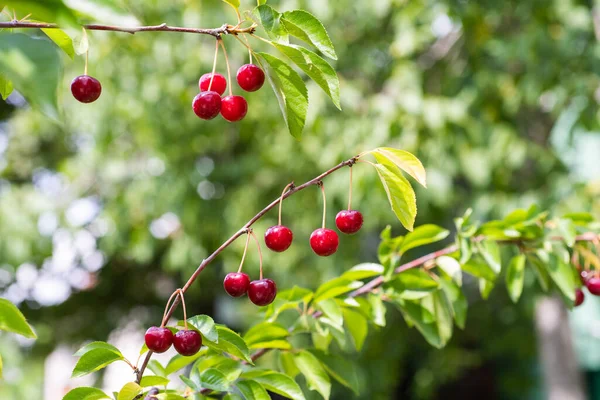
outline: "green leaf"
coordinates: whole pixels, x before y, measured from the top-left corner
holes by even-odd
[[[295,355],[295,361],[298,368],[305,377],[310,390],[318,391],[324,399],[329,399],[331,391],[331,383],[328,375],[318,358],[311,353],[305,350],[303,350]]]
[[[204,348],[197,353],[191,356],[185,356],[177,354],[172,358],[170,359],[165,368],[165,376],[167,376],[174,372],[175,372],[194,362],[195,360],[207,354],[208,349]]]
[[[153,375],[149,375],[142,377],[140,384],[141,388],[142,387],[163,386],[168,384],[171,381],[165,377],[161,376]]]
[[[419,268],[413,268],[396,275],[388,282],[398,291],[408,290],[419,291],[425,291],[429,292],[438,288],[440,284],[435,280],[425,271]]]
[[[426,172],[422,164],[418,158],[411,153],[406,151],[387,147],[381,147],[366,153],[372,153],[381,164],[388,165],[393,165],[407,173],[423,186],[426,187]],[[380,161],[382,158],[386,159],[388,163]]]
[[[418,227],[412,232],[406,235],[400,247],[399,252],[402,254],[406,253],[408,250],[425,245],[437,242],[446,238],[450,232],[444,228],[431,224],[427,224]]]
[[[0,98],[1,96],[3,100],[6,100],[13,90],[13,86],[12,82],[1,74],[0,75]]]
[[[110,399],[112,398],[99,389],[91,387],[79,387],[71,390],[64,396],[62,400],[99,400]]]
[[[217,391],[229,391],[230,382],[223,373],[215,368],[210,368],[200,373],[200,382],[202,387],[205,388]]]
[[[144,343],[141,348],[139,354],[140,355],[142,355],[149,351],[149,350],[146,344]]]
[[[244,400],[244,398],[243,397],[238,395],[234,393],[229,393],[224,396],[226,397],[223,397],[223,400]]]
[[[572,219],[561,218],[556,221],[558,231],[561,235],[567,246],[572,247],[574,246],[576,240],[577,232],[575,224]]]
[[[359,394],[359,385],[356,364],[343,357],[332,354],[327,354],[321,351],[315,350],[310,351],[318,358],[329,375],[337,381],[350,389],[357,395]]]
[[[87,344],[80,348],[74,355],[74,356],[78,357],[82,356],[90,351],[98,349],[103,349],[114,352],[117,356],[123,357],[123,356],[119,349],[112,345],[108,343],[100,341],[96,341]]]
[[[374,164],[375,167],[389,200],[392,209],[402,224],[408,230],[412,232],[417,211],[415,193],[407,179],[400,174],[396,174],[382,164]]]
[[[441,337],[433,314],[418,302],[406,300],[398,299],[394,302],[399,308],[408,324],[416,327],[426,340],[428,343],[437,348],[442,348],[445,344]]]
[[[495,271],[484,260],[480,255],[475,255],[469,259],[466,263],[462,265],[462,269],[466,272],[473,276],[478,278],[482,278],[489,281],[494,281],[497,275]]]
[[[343,326],[343,320],[342,309],[335,300],[330,298],[331,299],[326,299],[319,302],[316,305],[333,323],[339,326]]]
[[[4,378],[3,377],[3,363],[1,355],[0,356],[0,379]]]
[[[48,29],[42,28],[41,30],[60,48],[72,59],[73,59],[75,55],[75,51],[72,40],[63,30],[59,29]]]
[[[242,377],[254,380],[270,391],[290,399],[297,400],[305,400],[305,397],[302,391],[296,382],[291,378],[286,375],[274,371],[254,369],[243,374]]]
[[[548,291],[551,283],[550,277],[543,264],[539,258],[533,255],[527,255],[526,257],[535,273],[535,275],[543,291],[546,292]]]
[[[15,11],[18,15],[23,16],[30,14],[32,19],[47,22],[57,22],[60,24],[64,24],[75,25],[77,19],[73,11],[64,4],[62,0],[4,0],[2,3]]]
[[[339,90],[339,80],[335,71],[325,60],[315,53],[305,48],[296,45],[273,43],[275,47],[289,58],[303,71],[321,87],[326,94],[330,97],[337,108],[341,110]]]
[[[483,299],[487,300],[490,294],[494,287],[494,283],[495,282],[486,280],[487,279],[480,278],[479,281],[479,285],[480,293]]]
[[[450,306],[456,325],[463,330],[465,326],[468,303],[466,298],[459,285],[454,281],[447,278],[442,278],[440,281],[443,291],[450,304]]]
[[[252,19],[256,22],[261,25],[267,34],[271,39],[280,43],[288,43],[288,33],[285,27],[282,23],[282,14],[271,7],[267,5],[260,5],[254,9],[252,15]]]
[[[525,265],[526,257],[524,254],[519,254],[512,258],[508,266],[506,273],[506,284],[509,295],[512,301],[515,303],[519,300],[523,290],[524,282]]]
[[[314,302],[317,303],[323,300],[335,297],[346,293],[361,287],[364,283],[360,281],[356,281],[347,279],[342,277],[338,277],[324,283],[319,287],[315,293],[314,298]]]
[[[363,263],[355,266],[350,269],[342,274],[341,277],[350,280],[360,280],[377,276],[381,275],[384,271],[384,266],[380,264],[372,263]]]
[[[159,400],[189,400],[189,398],[185,398],[173,392],[169,392],[165,393],[161,393],[154,396]]]
[[[337,56],[333,45],[328,35],[326,30],[320,21],[311,14],[303,10],[292,10],[294,11],[285,12],[281,21],[289,33],[294,36],[317,48],[325,55],[330,58],[337,60]]]
[[[367,335],[368,331],[368,323],[366,318],[362,314],[349,309],[343,309],[344,323],[353,340],[354,346],[358,352],[361,350]]]
[[[148,369],[154,373],[155,374],[161,376],[166,377],[167,375],[165,368],[156,360],[151,360],[148,364]]]
[[[289,352],[281,351],[283,352],[279,352],[279,364],[281,369],[284,373],[294,379],[300,372],[295,363],[293,354]]]
[[[443,291],[437,291],[432,293],[431,297],[433,302],[435,316],[440,337],[444,345],[448,342],[452,335],[453,329],[453,314],[452,309]]]
[[[217,343],[208,340],[204,340],[204,344],[214,350],[225,352],[243,359],[252,364],[248,347],[244,340],[235,332],[225,326],[216,324],[216,328],[218,332],[219,342]]]
[[[244,397],[248,400],[270,400],[271,398],[267,392],[262,385],[257,382],[253,380],[240,380],[236,385]]]
[[[179,377],[186,386],[197,392],[201,391],[202,389],[199,384],[198,384],[191,379],[183,375],[180,375]]]
[[[202,334],[202,337],[207,339],[213,342],[218,342],[218,333],[214,321],[210,316],[204,315],[198,315],[190,318],[186,321]],[[179,320],[178,325],[180,326],[184,326],[184,322]]]
[[[7,331],[18,334],[28,338],[37,338],[31,327],[27,322],[24,316],[16,306],[6,299],[0,298],[0,330]]]
[[[572,305],[575,298],[575,293],[576,285],[572,268],[569,263],[569,257],[567,252],[563,248],[564,252],[559,249],[555,248],[553,253],[549,257],[550,262],[546,264],[549,275],[564,297],[570,301]]]
[[[104,368],[111,363],[124,359],[122,355],[115,353],[114,351],[103,348],[96,348],[86,352],[80,357],[73,371],[72,376],[74,378],[86,375]]]
[[[117,400],[133,400],[138,394],[142,392],[142,387],[136,383],[134,382],[130,382],[126,384],[125,384],[119,392],[118,397],[117,395]]]
[[[221,0],[228,4],[232,6],[233,8],[237,10],[240,6],[240,0]]]
[[[268,79],[275,93],[286,124],[292,136],[298,139],[300,138],[305,124],[308,105],[308,94],[306,86],[301,77],[291,67],[281,60],[267,53],[256,53],[269,65],[265,70]]]
[[[54,46],[46,40],[36,39],[23,34],[12,34],[0,32],[0,73],[12,82],[14,86],[28,101],[31,105],[39,109],[48,116],[56,120],[59,116],[57,102],[57,89],[62,70],[59,54]]]
[[[269,342],[274,340],[287,338],[289,334],[288,330],[280,324],[272,322],[262,322],[250,328],[244,336],[244,340],[249,347],[251,347],[262,342]]]
[[[373,324],[383,327],[386,326],[386,309],[384,304],[380,297],[371,293],[368,295],[368,300],[370,307],[371,305]]]
[[[462,286],[462,274],[461,267],[458,261],[452,257],[446,256],[441,256],[436,259],[436,263],[438,267],[454,281],[458,286]]]
[[[501,261],[500,250],[499,246],[497,242],[492,240],[484,240],[484,241],[476,243],[476,248],[477,246],[479,252],[482,256],[485,261],[496,275],[500,273],[501,269]]]

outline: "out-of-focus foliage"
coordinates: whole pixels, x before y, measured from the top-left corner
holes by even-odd
[[[418,225],[432,222],[452,229],[452,218],[472,205],[481,219],[498,217],[513,209],[538,203],[542,209],[600,212],[598,182],[580,185],[600,173],[595,150],[599,148],[597,103],[599,45],[594,33],[590,4],[577,1],[472,1],[436,0],[360,2],[349,0],[328,1],[272,1],[281,11],[304,7],[323,21],[336,48],[342,111],[338,111],[316,84],[308,83],[310,104],[302,141],[289,137],[273,92],[266,88],[248,95],[249,112],[241,124],[198,120],[189,107],[200,76],[211,69],[214,42],[205,36],[164,33],[121,34],[95,31],[90,36],[90,74],[101,80],[104,92],[97,102],[84,106],[70,97],[69,80],[83,72],[83,59],[64,57],[65,74],[58,93],[64,122],[54,122],[27,107],[17,92],[0,105],[1,182],[0,189],[0,294],[18,302],[40,337],[28,355],[28,362],[38,361],[59,343],[77,344],[89,338],[103,339],[134,311],[142,326],[157,323],[167,296],[189,276],[201,260],[281,192],[289,181],[301,182],[363,150],[387,145],[416,153],[428,170],[428,190],[417,188]],[[506,291],[494,290],[489,302],[481,302],[476,281],[467,296],[471,307],[464,331],[457,331],[445,349],[434,350],[392,310],[386,328],[368,337],[362,351],[356,354],[362,398],[387,399],[402,395],[418,399],[441,398],[446,391],[490,398],[517,399],[536,385],[535,347],[531,324],[532,298],[525,293],[518,306],[512,305]],[[354,170],[353,204],[366,216],[364,232],[341,240],[340,249],[333,258],[315,258],[308,246],[308,236],[320,223],[320,192],[308,190],[284,201],[283,221],[294,230],[295,244],[284,254],[265,253],[265,271],[282,289],[298,285],[313,288],[358,262],[376,259],[379,230],[389,223],[402,232],[370,167],[358,165]],[[214,315],[218,321],[241,329],[254,319],[255,308],[243,301],[232,303],[219,287],[224,274],[237,267],[244,243],[237,243],[204,272],[185,299],[194,313]],[[230,7],[219,1],[171,2],[132,0],[122,3],[141,23],[212,27],[236,21]],[[348,176],[341,172],[326,179],[330,225],[347,200]],[[234,38],[224,38],[234,70],[247,61],[247,51]],[[254,227],[259,233],[277,222],[274,211]],[[246,265],[252,276],[259,274],[257,254],[249,253]],[[350,390],[334,385],[334,398],[349,398]],[[257,51],[273,51],[261,42],[251,42]],[[5,377],[9,359],[4,357]]]

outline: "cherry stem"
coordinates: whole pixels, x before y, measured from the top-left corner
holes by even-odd
[[[263,262],[262,253],[259,240],[258,240],[256,236],[252,230],[250,230],[249,234],[253,237],[256,242],[258,248],[259,258],[259,264],[260,278],[262,281],[263,277]]]
[[[216,41],[216,45],[214,58],[212,72],[211,77],[207,91],[210,91],[212,86],[213,81],[216,69],[217,62],[218,56],[219,44],[220,38],[217,38]]]
[[[177,293],[179,294],[182,304],[184,316],[184,329],[188,331],[187,314],[186,307],[184,298],[184,294],[182,289],[177,289]]]
[[[278,225],[281,225],[282,219],[282,204],[284,195],[289,188],[293,185],[293,183],[289,183],[291,184],[286,185],[280,197],[279,206],[279,212],[278,221]]]
[[[322,229],[325,229],[326,213],[326,198],[324,186],[323,182],[320,182],[319,185],[321,189],[323,201],[323,212],[322,225]]]
[[[352,165],[349,166],[350,170],[350,176],[349,191],[348,210],[349,211],[351,210],[352,194]]]
[[[88,60],[89,50],[86,50],[85,62],[84,69],[84,75],[88,76]]]
[[[232,96],[232,90],[230,65],[229,62],[228,57],[225,46],[222,40],[219,40],[220,44],[221,44],[226,62],[228,77],[228,81],[229,95]]]
[[[165,305],[165,310],[163,314],[163,318],[161,324],[161,329],[166,323],[167,315],[167,311],[171,302],[173,299],[178,293],[179,289],[176,289],[171,295],[167,302],[166,307]]]
[[[242,270],[243,265],[247,251],[248,246],[250,237],[249,231],[246,239],[245,246],[242,258],[241,259],[240,265],[237,272],[240,273]]]

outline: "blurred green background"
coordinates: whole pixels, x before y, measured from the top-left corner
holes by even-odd
[[[554,211],[589,211],[600,217],[599,44],[594,32],[595,1],[555,0],[480,0],[282,1],[268,1],[281,11],[304,7],[323,21],[337,50],[343,112],[338,111],[314,83],[309,83],[309,117],[301,142],[289,135],[270,87],[246,95],[250,111],[241,123],[199,120],[190,109],[200,75],[211,70],[215,42],[208,36],[165,33],[126,34],[90,32],[90,74],[103,82],[102,97],[92,105],[79,104],[69,93],[70,80],[83,72],[84,58],[64,59],[65,73],[59,96],[64,122],[58,125],[28,107],[17,92],[0,104],[0,295],[18,303],[40,336],[34,344],[1,334],[0,350],[5,360],[5,382],[0,383],[0,399],[49,398],[49,355],[77,348],[84,340],[109,340],[133,334],[138,347],[146,327],[159,321],[168,295],[185,281],[200,262],[291,182],[301,183],[358,152],[381,146],[401,148],[415,153],[427,168],[429,189],[417,188],[418,224],[435,223],[452,229],[452,219],[472,206],[478,219],[492,219],[533,203]],[[500,284],[483,303],[473,282],[466,288],[470,303],[466,331],[458,331],[444,350],[431,349],[417,331],[409,330],[397,311],[389,307],[387,327],[371,335],[362,353],[348,356],[360,363],[361,399],[544,399],[533,324],[534,289],[513,306]],[[265,252],[265,273],[284,289],[296,284],[311,288],[360,262],[375,260],[379,232],[390,223],[396,235],[404,232],[390,209],[375,172],[365,164],[354,168],[353,204],[365,215],[365,228],[357,235],[343,238],[336,256],[318,259],[307,246],[309,233],[321,223],[321,199],[316,187],[302,192],[283,203],[283,220],[296,234],[293,246],[283,254]],[[206,313],[240,331],[256,320],[256,309],[248,301],[228,299],[220,285],[225,274],[237,268],[245,241],[239,240],[204,271],[186,297],[190,313]],[[236,19],[231,9],[218,0],[191,1],[125,0],[121,4],[142,23],[214,28]],[[327,178],[328,226],[347,202],[348,173],[344,170]],[[247,61],[247,52],[235,39],[224,37],[233,71]],[[250,250],[245,267],[252,277],[258,274],[258,254]],[[278,220],[274,211],[254,226],[260,235]],[[352,398],[348,390],[335,385],[335,399]],[[252,47],[276,53],[257,40]],[[217,71],[227,73],[221,56]],[[253,7],[253,1],[242,0],[242,6]]]

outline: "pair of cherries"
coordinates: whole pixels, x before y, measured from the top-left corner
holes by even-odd
[[[580,277],[582,282],[587,288],[592,295],[600,296],[600,278],[598,275],[590,276],[590,272],[584,270],[580,272]],[[584,294],[582,290],[578,288],[575,293],[575,306],[578,306],[582,304],[584,300]]]
[[[270,279],[262,279],[251,281],[248,275],[242,272],[233,272],[226,275],[223,285],[226,292],[233,297],[241,297],[246,293],[252,303],[258,306],[265,306],[271,304],[274,300],[276,296],[277,290],[275,282]]]
[[[164,353],[173,345],[178,353],[184,356],[191,356],[197,353],[200,349],[202,345],[202,336],[198,331],[185,329],[178,331],[174,336],[170,329],[166,327],[159,327],[153,326],[148,329],[145,334],[145,343],[148,349],[156,353]]]
[[[339,239],[337,233],[331,229],[319,228],[312,232],[310,239],[310,246],[315,253],[320,256],[330,256],[336,252],[339,244]],[[288,227],[281,225],[276,225],[268,229],[265,233],[265,243],[268,248],[276,252],[282,252],[288,249],[292,243],[293,237],[292,231]],[[337,214],[335,220],[337,228],[343,233],[348,234],[353,234],[359,231],[363,224],[363,216],[359,211],[353,210],[343,210]]]
[[[227,81],[223,75],[216,73],[207,73],[202,76],[199,81],[199,86],[200,92],[193,100],[192,107],[196,115],[202,119],[209,120],[214,118],[220,113],[228,121],[233,122],[240,121],[246,115],[248,107],[246,100],[243,96],[230,95],[220,98],[227,86]],[[259,67],[253,64],[246,64],[239,68],[236,77],[239,86],[245,91],[252,92],[259,90],[263,86],[265,79],[265,74]]]
[[[73,79],[71,83],[71,91],[74,98],[80,102],[85,103],[90,103],[96,101],[100,96],[102,89],[100,82],[96,79],[90,76],[86,75],[82,75]]]

